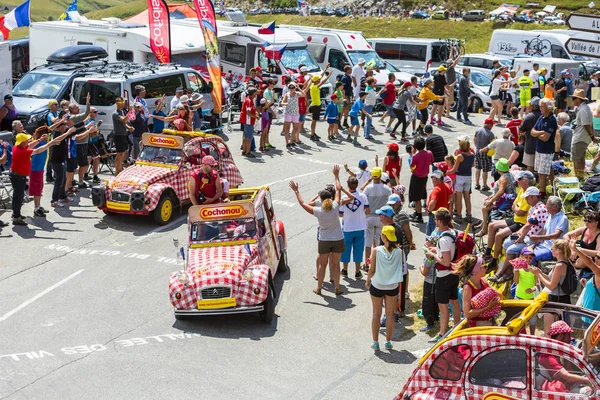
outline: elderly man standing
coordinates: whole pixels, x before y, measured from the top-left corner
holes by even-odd
[[[364,58],[359,58],[358,62],[352,69],[351,77],[352,79],[353,95],[355,99],[359,99],[359,94],[361,90],[361,78],[365,75],[364,66],[366,62]]]
[[[526,138],[523,159],[523,165],[524,163],[530,172],[534,172],[535,159],[536,145],[537,139],[531,135],[531,131],[534,127],[541,115],[540,106],[540,100],[537,96],[530,100],[531,111],[524,118],[522,123],[519,127],[519,132],[525,133]]]
[[[594,135],[593,130],[593,115],[586,98],[583,89],[577,89],[572,96],[573,102],[576,108],[576,125],[573,134],[571,149],[571,157],[573,161],[576,178],[577,177],[582,183],[584,179],[585,157],[587,148],[592,141],[596,142],[597,140]]]
[[[532,265],[536,265],[538,261],[547,261],[552,259],[552,255],[551,251],[553,240],[560,239],[569,231],[569,221],[562,209],[562,200],[557,196],[550,196],[547,201],[546,206],[550,218],[546,220],[543,233],[535,235],[530,235],[529,238],[530,242],[534,244],[534,252],[535,256],[532,262]]]
[[[502,158],[509,159],[515,146],[511,139],[511,131],[508,129],[502,129],[502,139],[498,139],[493,141],[487,146],[480,150],[480,152],[486,154],[490,150],[494,150],[494,154],[492,157],[492,173],[494,181],[496,181],[500,178],[500,174],[496,171],[495,166],[496,162]]]
[[[558,122],[554,114],[554,105],[552,100],[545,98],[540,101],[540,108],[542,115],[538,120],[531,131],[531,136],[537,139],[536,146],[534,170],[539,174],[539,183],[542,199],[546,194],[546,185],[552,181],[553,175],[552,163],[554,156],[556,141],[556,133],[558,129]]]
[[[487,152],[481,152],[481,150],[488,146],[496,138],[491,130],[494,124],[494,120],[491,117],[484,120],[484,126],[475,132],[474,140],[476,148],[475,165],[476,172],[475,175],[475,183],[476,181],[475,189],[478,190],[488,191],[491,189],[487,184],[488,174],[492,168],[492,162],[491,157],[487,155]],[[482,170],[483,172],[483,187],[479,184]]]

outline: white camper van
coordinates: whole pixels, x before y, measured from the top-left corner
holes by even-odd
[[[399,78],[398,74],[399,70],[392,65],[388,65],[380,58],[372,47],[363,36],[361,32],[314,27],[290,25],[281,25],[282,28],[287,28],[295,31],[304,38],[311,54],[322,68],[329,64],[332,71],[330,78],[330,84],[335,85],[336,76],[343,74],[343,69],[345,65],[353,66],[357,64],[359,59],[364,58],[367,66],[379,67],[379,71],[374,74],[378,86],[383,86],[388,80],[388,73],[393,72],[397,74],[396,78]],[[399,81],[395,82],[398,86]]]
[[[422,39],[398,37],[396,38],[374,38],[368,39],[368,41],[380,57],[389,64],[393,65],[402,71],[422,75],[429,69],[434,69],[448,60],[442,58],[447,52],[447,44],[439,39]]]
[[[0,65],[3,66],[0,70],[0,99],[3,99],[5,95],[10,94],[12,90],[12,54],[10,44],[7,42],[0,42]]]

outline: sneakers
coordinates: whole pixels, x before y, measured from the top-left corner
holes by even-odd
[[[268,143],[264,146],[268,149],[275,149],[277,148],[269,143]]]
[[[459,215],[457,215],[453,217],[453,221],[457,224],[462,224],[463,220],[461,216]]]
[[[97,184],[101,183],[101,181],[99,177],[95,175],[92,180],[93,183]]]
[[[401,142],[405,143],[409,141],[407,137],[406,136],[402,136],[400,140],[400,142]]]
[[[16,226],[27,226],[27,223],[23,217],[15,217],[17,218],[13,218],[12,223]]]
[[[463,121],[465,122],[465,124],[469,125],[473,125],[472,121],[468,120]]]
[[[440,334],[440,333],[436,334],[435,336],[428,340],[428,343],[436,343],[443,337]]]
[[[482,187],[478,184],[475,185],[475,190],[480,190],[481,188]]]
[[[394,134],[396,133],[390,132],[390,136],[392,139],[396,139],[398,137]]]
[[[53,178],[49,178],[51,179],[46,179],[46,183],[50,184],[55,182],[55,179]]]
[[[84,189],[88,188],[88,186],[86,182],[83,181],[79,183],[78,186],[79,189]]]
[[[346,139],[347,140],[345,141],[352,142],[352,138],[351,135],[348,135]]]
[[[385,132],[386,133],[392,133],[392,128],[390,127],[386,127]],[[394,136],[395,138],[395,135]]]
[[[92,180],[92,179],[87,172],[86,174],[85,172],[84,176],[84,180],[87,181]]]
[[[354,146],[360,146],[360,142],[358,142],[355,138],[352,142]]]
[[[490,191],[490,187],[487,185],[483,185],[481,188],[482,191]]]
[[[373,341],[371,345],[371,348],[376,351],[379,351],[380,349],[379,343],[377,341]]]
[[[456,121],[457,119],[457,121],[462,123],[463,121],[463,119],[458,117],[457,117]]]
[[[426,325],[426,326],[419,329],[420,332],[426,332],[434,328],[434,325]]]
[[[64,203],[68,203],[73,201],[73,198],[67,196],[66,198],[60,200],[60,202]]]
[[[64,204],[59,201],[57,202],[51,202],[51,207],[58,208],[63,208],[64,206]]]
[[[392,343],[390,341],[386,341],[384,345],[385,349],[387,350],[391,350],[393,347]]]
[[[425,222],[423,220],[422,213],[421,215],[414,213],[409,216],[409,220],[413,222],[421,223]]]
[[[34,211],[33,215],[37,217],[42,217],[42,218],[46,217],[46,213],[43,212],[42,209],[39,208]]]
[[[443,120],[438,120],[437,122],[438,126],[444,126],[447,124],[442,121]]]
[[[464,220],[468,223],[471,223],[472,221],[472,215],[468,213],[467,213]]]

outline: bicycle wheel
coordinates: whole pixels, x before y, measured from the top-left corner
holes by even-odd
[[[546,39],[542,39],[544,40],[540,40],[540,45],[539,50],[541,51],[538,53],[545,56],[551,53],[551,47],[552,45],[550,41]]]
[[[441,46],[439,52],[439,57],[440,61],[444,62],[449,59],[450,53],[450,48],[448,44],[444,44],[446,45]]]

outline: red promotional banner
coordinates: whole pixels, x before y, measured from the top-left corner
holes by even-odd
[[[222,93],[221,74],[219,48],[217,37],[217,25],[213,3],[209,0],[194,0],[195,9],[202,33],[204,38],[207,64],[209,75],[213,84],[212,96],[215,113],[221,113],[222,109]]]
[[[153,53],[159,63],[171,63],[170,25],[169,14],[169,10],[165,0],[148,0],[148,14],[150,33],[150,46]]]

